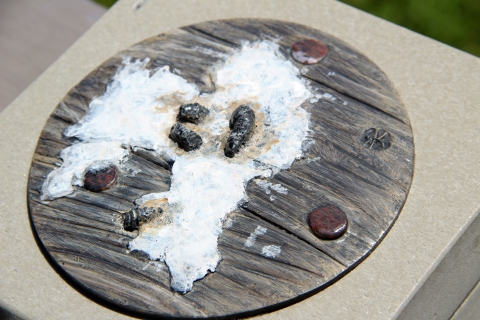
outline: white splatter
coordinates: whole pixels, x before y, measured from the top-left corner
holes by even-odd
[[[281,246],[269,245],[268,246],[264,246],[262,249],[262,255],[264,255],[266,257],[274,258],[281,253]]]
[[[288,193],[288,189],[284,187],[280,184],[273,184],[269,182],[264,180],[256,179],[255,181],[259,187],[265,191],[267,195],[268,194],[271,194],[271,190],[273,190],[279,193],[287,195]]]
[[[225,228],[229,229],[233,226],[234,220],[235,219],[230,218],[229,217],[225,223]]]
[[[51,173],[53,178],[45,180],[43,196],[52,199],[73,192],[72,184],[81,185],[82,175],[89,164],[75,161],[87,156],[92,162],[108,160],[101,154],[110,155],[119,154],[110,161],[120,161],[130,150],[138,147],[152,150],[175,161],[172,168],[172,183],[169,191],[145,195],[135,202],[139,205],[156,205],[162,208],[169,219],[149,223],[141,226],[138,237],[129,243],[129,250],[140,250],[148,254],[150,259],[165,262],[170,270],[172,290],[183,292],[191,290],[194,281],[203,278],[209,271],[214,272],[221,258],[217,246],[218,237],[222,231],[222,225],[228,215],[246,198],[245,185],[255,177],[267,178],[281,169],[288,169],[297,157],[301,157],[308,130],[309,114],[301,107],[302,103],[313,97],[305,82],[298,78],[299,70],[281,55],[276,44],[266,41],[246,45],[211,70],[211,77],[216,89],[212,94],[200,94],[198,88],[178,75],[171,73],[167,65],[153,72],[146,68],[149,59],[131,62],[129,58],[125,58],[104,95],[91,102],[87,113],[79,123],[68,128],[64,134],[82,140],[75,146],[84,146],[83,154],[64,158],[64,165]],[[198,102],[210,109],[210,115],[199,126],[187,125],[201,135],[204,142],[201,149],[187,153],[180,149],[168,137],[169,130],[176,121],[179,105],[192,102]],[[253,137],[235,158],[225,158],[221,143],[229,131],[228,121],[234,109],[244,103],[249,103],[256,113],[257,127]],[[49,192],[55,177],[61,180],[64,185],[62,193]],[[94,143],[105,143],[104,149],[92,152],[84,148]],[[286,194],[287,190],[280,185],[271,185],[269,189]],[[274,255],[277,249],[265,249],[265,255]],[[74,180],[66,174],[74,170]]]
[[[65,135],[69,137],[76,137],[84,142],[107,141],[115,141],[124,145],[156,150],[166,150],[171,149],[171,141],[168,136],[171,127],[176,121],[179,103],[189,102],[199,94],[198,88],[181,77],[170,72],[168,66],[161,68],[150,76],[150,71],[145,68],[149,60],[130,62],[126,57],[123,62],[124,67],[115,75],[105,94],[95,99],[90,103],[88,112],[77,124],[65,129]],[[169,102],[161,98],[168,97],[174,98],[176,102]]]
[[[333,94],[328,93],[324,93],[322,96],[327,99],[333,101],[335,101],[337,98],[332,95]]]
[[[227,55],[227,54],[213,50],[208,48],[195,46],[195,47],[192,48],[192,50],[203,53],[204,54],[215,57],[225,58]]]
[[[317,162],[317,161],[321,160],[321,157],[317,157],[313,158],[307,159],[307,163]]]
[[[171,276],[171,285],[176,291],[185,292],[191,290],[194,281],[201,278],[209,271],[214,271],[221,255],[217,249],[217,239],[222,231],[222,224],[227,214],[234,210],[239,202],[245,197],[245,187],[248,181],[264,172],[255,169],[253,165],[241,165],[229,163],[219,158],[195,158],[189,159],[181,157],[175,163],[172,169],[172,182],[169,192],[145,196],[140,199],[140,204],[153,198],[167,198],[169,206],[180,208],[181,213],[174,217],[173,223],[163,226],[144,229],[142,233],[130,243],[130,250],[140,250],[146,252],[152,260],[165,261],[169,268]]]
[[[149,261],[142,269],[143,271],[147,270],[150,265],[154,266],[156,272],[160,272],[160,271],[164,270],[164,266],[160,263],[153,261]]]
[[[272,184],[270,187],[270,188],[278,193],[285,194],[285,195],[288,194],[288,189],[279,184]]]
[[[246,247],[251,247],[255,243],[257,236],[259,236],[264,235],[267,231],[267,229],[263,227],[259,226],[258,225],[254,232],[251,233],[247,239],[244,245]]]
[[[302,155],[301,146],[308,130],[309,120],[309,115],[307,111],[300,107],[302,103],[313,96],[303,81],[298,78],[299,71],[290,61],[284,60],[283,56],[278,52],[278,46],[270,42],[265,41],[257,44],[243,46],[241,50],[227,59],[226,63],[216,71],[216,80],[217,90],[212,100],[212,104],[225,107],[243,101],[254,101],[260,105],[259,110],[265,117],[264,123],[278,141],[270,148],[261,153],[256,159],[263,163],[282,169],[286,169],[290,167],[295,159]],[[225,120],[225,130],[229,124]]]

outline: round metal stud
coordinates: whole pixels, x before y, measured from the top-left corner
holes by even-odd
[[[106,190],[112,187],[116,180],[118,173],[117,167],[113,165],[99,170],[90,169],[89,167],[84,177],[84,185],[85,189],[90,190],[88,191],[98,192]]]
[[[309,214],[308,221],[310,227],[315,234],[320,238],[326,240],[333,240],[337,239],[343,235],[347,229],[348,223],[346,215],[336,206],[331,205],[318,208]]]
[[[328,52],[328,47],[322,42],[318,40],[312,39],[305,39],[300,41],[299,41],[293,45],[292,50],[292,55],[295,60],[303,64],[312,65],[310,64],[315,64],[319,62],[325,57]]]

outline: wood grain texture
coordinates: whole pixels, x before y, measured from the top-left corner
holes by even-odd
[[[33,227],[42,244],[55,263],[86,290],[129,311],[165,317],[240,317],[274,309],[297,301],[333,283],[356,265],[375,248],[395,221],[405,201],[413,175],[414,147],[408,116],[399,96],[385,74],[366,57],[342,41],[320,31],[296,24],[269,20],[238,19],[202,23],[148,39],[118,54],[96,69],[67,94],[49,118],[41,135],[33,158],[29,181],[28,199]],[[133,207],[134,200],[147,193],[167,191],[170,185],[170,164],[147,150],[137,148],[119,168],[118,179],[114,188],[95,194],[77,186],[74,195],[47,202],[40,201],[40,191],[46,175],[61,164],[60,151],[76,141],[63,135],[64,129],[82,119],[91,100],[103,94],[123,57],[150,58],[149,68],[153,69],[167,65],[206,92],[214,91],[215,87],[207,71],[214,64],[221,63],[223,54],[231,54],[245,42],[259,41],[264,39],[272,39],[279,44],[285,57],[297,65],[314,90],[324,97],[314,103],[307,102],[302,106],[311,114],[310,133],[312,142],[303,159],[297,160],[289,170],[279,172],[270,181],[288,188],[288,194],[273,192],[269,195],[254,182],[247,186],[248,202],[229,215],[218,243],[222,259],[215,272],[196,282],[191,292],[183,295],[171,293],[169,273],[165,264],[150,261],[141,253],[128,251],[126,246],[138,233],[123,231],[120,215]],[[349,222],[348,232],[336,241],[321,240],[312,233],[307,223],[308,213],[323,205],[335,205],[345,213]],[[305,38],[314,38],[326,43],[330,51],[319,64],[304,66],[290,58],[290,48],[295,42]],[[392,137],[392,146],[385,150],[377,151],[364,147],[360,140],[362,133],[369,128],[385,129]],[[268,230],[250,247],[245,247],[245,241],[259,225]],[[282,252],[274,258],[261,255],[264,245],[281,245]]]

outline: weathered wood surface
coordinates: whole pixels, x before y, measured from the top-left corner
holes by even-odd
[[[69,92],[49,118],[42,133],[33,159],[29,182],[28,200],[34,229],[49,255],[67,274],[88,291],[127,310],[148,314],[177,317],[226,317],[247,315],[274,309],[299,300],[332,283],[352,268],[373,250],[392,225],[404,204],[412,178],[414,155],[413,137],[406,111],[397,93],[383,72],[366,57],[343,42],[322,32],[300,25],[276,21],[240,19],[202,23],[148,39],[118,54],[99,67]],[[215,89],[205,70],[222,60],[221,54],[231,53],[245,41],[257,41],[263,39],[273,39],[280,44],[285,57],[297,65],[318,93],[331,95],[313,103],[305,103],[303,107],[311,113],[311,137],[314,141],[303,159],[296,161],[290,170],[278,173],[271,181],[287,188],[289,194],[267,194],[253,182],[246,188],[249,201],[229,216],[218,242],[222,259],[215,272],[196,282],[191,292],[181,295],[171,293],[168,269],[163,263],[151,262],[141,254],[128,252],[126,246],[138,233],[124,231],[119,220],[120,214],[133,208],[133,201],[144,194],[169,190],[170,180],[169,163],[139,148],[120,166],[118,179],[114,187],[101,193],[93,193],[77,187],[74,195],[47,202],[40,201],[40,190],[46,175],[60,165],[59,152],[76,140],[63,137],[64,130],[81,119],[93,98],[101,96],[124,56],[151,60],[149,67],[153,69],[167,65],[207,93]],[[349,226],[345,235],[338,240],[328,241],[317,238],[307,224],[308,213],[322,205],[336,205],[347,215]],[[290,49],[293,43],[304,38],[316,38],[327,44],[330,53],[319,64],[304,66],[290,58]],[[370,128],[382,128],[392,135],[392,147],[381,151],[365,148],[360,141],[361,133]],[[245,247],[245,241],[259,225],[269,230],[251,247]],[[261,255],[263,245],[280,245],[283,251],[273,259]]]

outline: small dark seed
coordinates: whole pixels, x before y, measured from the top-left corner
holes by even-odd
[[[90,190],[88,191],[98,192],[106,190],[112,187],[116,180],[118,173],[117,167],[112,165],[112,166],[107,167],[99,170],[95,169],[89,168],[85,174],[84,179],[84,185],[85,189]]]
[[[199,148],[203,143],[202,139],[198,134],[179,123],[172,126],[169,137],[178,144],[178,146],[188,152]]]
[[[147,222],[153,218],[156,214],[164,211],[160,208],[135,208],[123,214],[124,221],[123,226],[126,231],[132,231],[136,229],[143,223]]]
[[[178,116],[178,120],[181,121],[186,122],[190,122],[196,124],[200,122],[209,114],[209,110],[197,103],[192,103],[194,104],[185,104],[180,107],[180,110]]]
[[[240,148],[250,137],[254,127],[255,123],[255,113],[250,107],[246,105],[242,105],[236,109],[232,114],[229,124],[231,130],[232,130],[227,140],[225,147],[225,155],[228,157],[233,157],[238,152]]]

